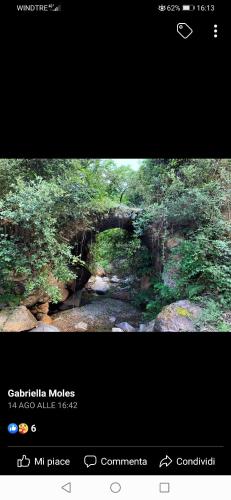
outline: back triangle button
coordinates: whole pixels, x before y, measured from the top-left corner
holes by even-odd
[[[69,482],[67,483],[61,487],[62,489],[68,493],[71,493],[71,482]]]

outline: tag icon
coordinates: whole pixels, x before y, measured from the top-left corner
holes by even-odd
[[[187,39],[193,32],[192,28],[186,23],[178,23],[177,26],[177,31],[179,35],[185,39]]]

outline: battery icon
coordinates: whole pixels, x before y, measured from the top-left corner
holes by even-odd
[[[195,6],[193,5],[183,5],[182,8],[183,11],[193,11],[195,10]]]

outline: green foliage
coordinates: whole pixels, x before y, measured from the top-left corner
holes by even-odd
[[[147,290],[143,290],[139,292],[136,296],[134,300],[134,304],[140,307],[145,311],[144,316],[147,319],[154,319],[161,310],[165,305],[169,304],[174,301],[178,300],[180,298],[178,289],[172,289],[165,285],[162,280],[160,276],[156,276],[151,279],[151,287]]]
[[[222,224],[222,219],[221,214],[224,209],[229,206],[231,191],[231,164],[229,160],[166,160],[163,162],[156,160],[146,160],[141,167],[137,177],[136,190],[139,194],[140,198],[140,203],[145,208],[136,222],[136,230],[142,232],[149,225],[151,221],[161,222],[165,219],[169,225],[182,225],[190,231],[191,227],[198,228],[202,225],[218,223]]]
[[[198,319],[195,324],[199,330],[207,331],[207,329],[210,331],[227,332],[231,331],[231,326],[227,322],[223,320],[223,309],[222,305],[218,302],[211,298],[205,297],[200,297],[199,301],[202,308],[202,313]]]
[[[21,179],[26,181],[35,180],[38,176],[44,179],[49,180],[54,179],[58,176],[63,175],[68,171],[73,170],[73,160],[57,159],[0,159],[0,195],[3,196],[9,192],[14,187],[15,183]]]
[[[204,159],[188,160],[149,160],[144,161],[138,173],[134,196],[138,196],[143,209],[135,223],[136,234],[142,236],[147,229],[154,225],[153,237],[160,252],[163,266],[173,265],[177,270],[176,286],[173,291],[163,284],[161,276],[153,288],[151,294],[148,290],[146,300],[146,310],[152,313],[153,317],[165,305],[179,298],[186,298],[197,301],[207,295],[211,298],[214,310],[210,304],[204,306],[212,324],[226,331],[227,325],[221,320],[222,312],[231,307],[231,212],[230,207],[231,185],[231,160],[208,160]],[[176,229],[185,240],[180,247],[170,252],[165,249],[165,242]],[[217,318],[213,319],[215,308],[214,303],[218,309]],[[141,292],[141,301],[145,301],[143,292]],[[173,259],[178,252],[180,259]]]
[[[60,239],[57,230],[57,207],[63,192],[59,186],[43,179],[39,178],[27,183],[20,179],[16,184],[14,189],[8,195],[1,207],[0,219],[7,229],[8,233],[4,232],[3,225],[1,229],[0,254],[0,267],[1,285],[6,295],[14,297],[14,282],[21,279],[25,284],[25,296],[38,288],[49,294],[53,301],[57,301],[59,297],[59,292],[57,288],[49,284],[49,278],[50,274],[62,281],[66,281],[74,277],[68,266],[72,261],[71,247]]]
[[[204,292],[213,296],[224,306],[231,307],[231,241],[227,239],[221,240],[211,239],[205,230],[195,235],[192,239],[184,242],[181,246],[181,257],[179,286],[184,294],[184,291],[189,298],[193,298]]]
[[[220,187],[228,188],[227,183],[228,179],[230,184],[230,160],[187,159],[167,160],[148,159],[143,162],[137,176],[137,181],[134,189],[140,198],[145,206],[155,203],[165,202],[170,199],[174,200],[176,196],[181,197],[181,196],[199,189],[202,193],[204,189],[213,191],[217,182]]]
[[[93,273],[98,267],[102,267],[107,272],[113,272],[122,275],[131,273],[141,277],[145,270],[145,266],[150,267],[150,256],[147,249],[141,246],[141,242],[138,237],[130,234],[128,232],[118,228],[111,229],[98,234],[95,242],[92,246],[91,253],[91,267]]]

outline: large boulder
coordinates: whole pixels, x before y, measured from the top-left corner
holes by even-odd
[[[44,302],[46,303],[37,304],[30,309],[32,314],[36,317],[36,319],[40,321],[43,320],[48,317],[49,307],[49,302]]]
[[[127,322],[122,322],[118,324],[116,324],[116,328],[117,327],[123,331],[126,332],[136,332],[137,330]]]
[[[56,327],[51,324],[50,325],[45,323],[41,321],[39,321],[37,327],[30,330],[28,331],[33,332],[59,332],[60,330]]]
[[[194,321],[198,319],[202,312],[201,308],[195,304],[187,300],[181,300],[164,307],[160,313],[156,317],[153,328],[153,331],[158,332],[193,332],[197,331],[195,325]]]
[[[107,293],[109,291],[110,287],[110,286],[107,281],[105,281],[102,277],[98,276],[96,276],[95,279],[92,280],[88,282],[87,287],[88,291],[89,289],[92,291],[98,294],[99,295],[103,295]]]
[[[110,298],[106,298],[96,297],[92,302],[79,308],[75,308],[60,312],[52,316],[53,321],[52,325],[58,327],[63,332],[82,332],[83,330],[91,332],[97,332],[104,331],[111,332],[112,328],[112,317],[117,323],[122,322],[127,322],[135,327],[139,324],[140,316],[141,316],[140,312],[128,303],[123,302],[119,300],[115,300]],[[85,330],[85,323],[87,326],[87,330]]]
[[[31,309],[32,314],[36,315],[39,314],[48,314],[49,310],[49,302],[44,302],[46,303],[37,304],[33,307]]]
[[[5,332],[20,332],[29,330],[37,326],[37,321],[30,311],[24,306],[19,306],[17,307],[10,307],[3,309],[0,313],[0,331]]]
[[[77,290],[77,291],[70,295],[68,299],[62,303],[59,307],[60,310],[66,310],[75,307],[80,307],[83,290]]]

